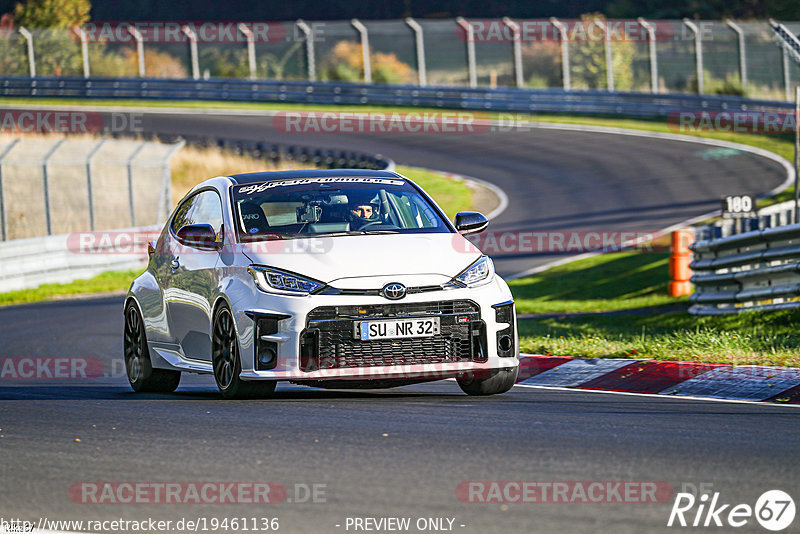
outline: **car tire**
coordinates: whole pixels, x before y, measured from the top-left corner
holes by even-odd
[[[486,396],[504,393],[510,390],[516,382],[518,374],[518,367],[509,368],[493,369],[485,376],[477,377],[473,376],[456,379],[462,391],[471,396]]]
[[[237,399],[263,397],[271,395],[276,387],[277,381],[248,381],[240,379],[241,367],[241,362],[238,339],[231,310],[225,305],[218,307],[214,315],[212,335],[212,362],[213,372],[217,386],[224,398],[229,399]]]
[[[149,392],[168,393],[172,392],[178,387],[181,377],[181,371],[152,368],[143,320],[137,306],[132,301],[125,307],[124,346],[124,359],[127,377],[132,388],[135,392]]]

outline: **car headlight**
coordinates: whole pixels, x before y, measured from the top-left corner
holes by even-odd
[[[268,267],[253,265],[248,270],[253,277],[260,290],[267,292],[300,295],[306,295],[324,286],[324,283],[292,273]]]
[[[493,278],[495,272],[492,260],[487,256],[482,256],[466,269],[452,279],[463,286],[470,287],[480,286],[490,282]]]

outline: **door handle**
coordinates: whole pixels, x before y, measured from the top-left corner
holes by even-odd
[[[178,259],[173,259],[170,263],[171,266],[173,270],[175,270],[179,268],[180,266]]]

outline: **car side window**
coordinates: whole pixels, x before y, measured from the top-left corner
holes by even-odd
[[[181,227],[191,224],[207,224],[211,226],[216,234],[218,241],[222,239],[222,230],[223,218],[221,200],[217,193],[213,191],[203,191],[186,199],[177,209],[171,225],[172,230],[177,233]]]

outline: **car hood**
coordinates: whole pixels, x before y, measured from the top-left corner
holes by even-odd
[[[342,281],[339,285],[343,288],[350,285],[347,280],[371,278],[377,288],[388,277],[394,277],[398,282],[416,285],[427,278],[429,283],[444,283],[461,272],[481,256],[481,252],[460,234],[396,234],[341,236],[268,241],[242,244],[243,252],[253,263],[283,269],[327,283]]]

